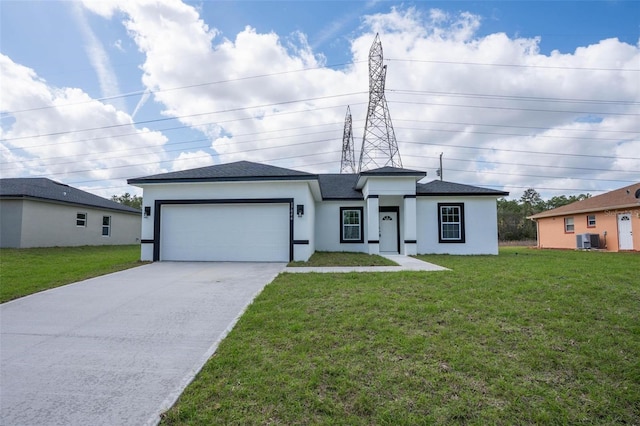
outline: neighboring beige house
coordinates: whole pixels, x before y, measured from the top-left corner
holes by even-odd
[[[537,222],[538,248],[584,249],[595,248],[614,252],[621,251],[640,251],[640,182],[622,188],[554,209],[542,212],[528,217]]]
[[[57,182],[44,178],[13,178],[0,180],[0,248],[16,248],[93,245],[114,245],[135,244],[140,242],[141,211]]]

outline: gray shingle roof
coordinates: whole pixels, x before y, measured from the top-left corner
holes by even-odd
[[[530,216],[530,218],[537,219],[546,217],[550,217],[581,213],[630,208],[640,206],[640,182],[628,186],[566,205]]]
[[[411,176],[422,177],[426,176],[426,172],[408,169],[386,166],[381,168],[370,170],[363,171],[359,174],[362,176]]]
[[[103,209],[119,211],[140,214],[141,211],[98,196],[64,184],[56,182],[46,178],[5,178],[0,180],[0,198],[28,198],[48,200]]]
[[[356,184],[359,177],[357,174],[323,174],[318,176],[319,184],[323,200],[362,200],[363,198],[362,192],[355,189]]]
[[[318,175],[264,164],[245,161],[240,161],[232,163],[228,163],[193,169],[147,176],[128,180],[129,184],[139,184],[158,183],[236,181],[285,180],[318,180],[323,200],[362,200],[363,196],[361,191],[356,188],[361,177],[374,176],[409,176],[418,178],[426,176],[426,172],[392,167],[384,167],[377,169],[364,171],[359,174],[322,174]],[[426,184],[417,184],[417,195],[489,195],[498,196],[509,195],[505,192],[483,188],[440,181],[437,180]]]
[[[510,193],[502,191],[467,185],[437,180],[436,180],[423,184],[417,184],[416,191],[417,195],[432,196],[472,195],[506,196]]]
[[[246,161],[235,162],[179,171],[166,173],[131,179],[127,180],[129,184],[159,183],[174,182],[199,182],[222,181],[245,181],[268,180],[301,180],[316,179],[317,175],[299,171],[263,164]]]

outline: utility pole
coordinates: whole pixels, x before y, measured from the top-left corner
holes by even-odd
[[[340,173],[355,173],[356,171],[354,147],[352,127],[352,116],[348,105],[345,120],[343,135],[342,151],[341,168]]]
[[[437,174],[440,178],[441,182],[443,179],[443,164],[442,159],[443,155],[442,151],[439,156],[440,166],[440,167],[437,172]]]
[[[388,166],[402,168],[402,164],[394,131],[385,96],[385,84],[387,67],[383,63],[383,57],[382,44],[377,33],[369,53],[369,102],[360,158],[358,172]]]

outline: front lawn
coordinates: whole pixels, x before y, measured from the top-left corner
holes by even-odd
[[[137,266],[141,264],[138,260],[140,256],[140,245],[129,245],[127,246],[95,246],[18,249],[0,249],[0,303],[37,292],[97,276]]]
[[[396,263],[382,256],[356,252],[314,252],[308,261],[304,262],[297,261],[288,263],[288,267],[333,267],[356,266],[398,266]]]
[[[640,418],[640,258],[639,254],[533,250],[525,248],[502,249],[500,256],[424,256],[424,260],[453,269],[446,272],[349,273],[345,274],[282,274],[259,295],[177,403],[163,418],[163,424],[341,424],[358,425],[381,424],[497,424],[639,424]]]

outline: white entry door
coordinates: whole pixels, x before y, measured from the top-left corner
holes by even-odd
[[[398,253],[398,216],[397,212],[379,212],[380,246],[380,252],[387,252]]]
[[[632,227],[631,214],[627,213],[623,214],[618,214],[618,232],[619,250],[632,250],[633,248]]]

